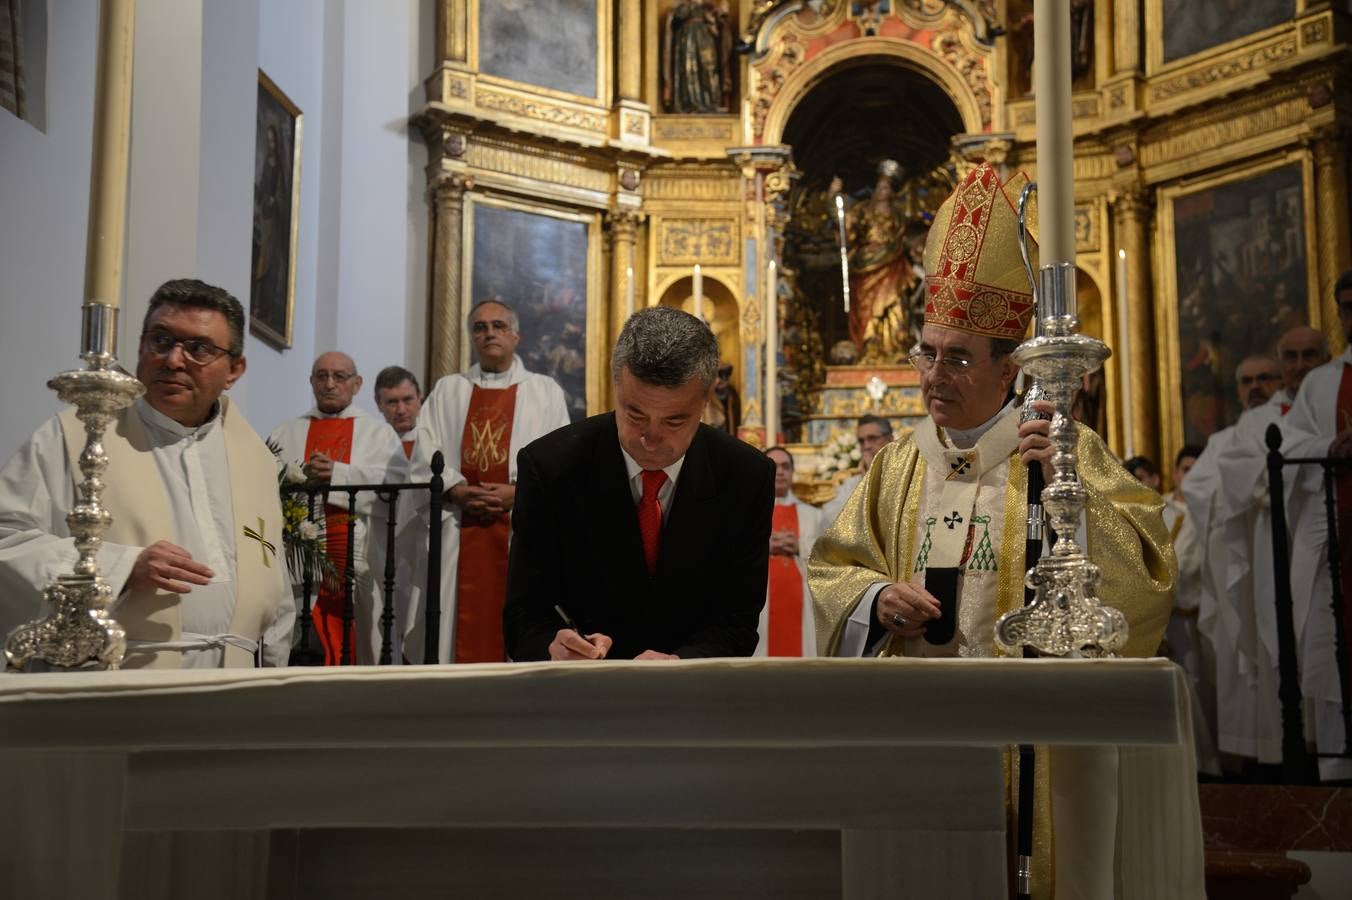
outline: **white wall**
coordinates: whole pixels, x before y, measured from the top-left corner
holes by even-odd
[[[79,366],[79,307],[82,301],[91,154],[93,83],[96,49],[96,0],[66,0],[48,5],[47,112],[45,133],[0,110],[0,386],[0,460],[7,459],[36,427],[59,408],[57,399],[45,386],[47,379],[61,371]]]
[[[371,383],[380,367],[397,362],[420,372],[425,357],[427,208],[423,197],[425,148],[408,134],[407,117],[421,105],[421,78],[432,69],[433,0],[142,0],[138,2],[123,334],[118,347],[124,365],[134,369],[136,336],[150,292],[168,277],[194,276],[224,286],[248,305],[256,69],[262,67],[304,112],[293,348],[281,352],[248,335],[248,372],[231,393],[262,433],[309,407],[308,368],[317,353],[337,347],[353,355],[368,382],[358,401],[372,411]],[[97,0],[64,0],[49,5],[47,64],[47,134],[0,112],[0,385],[0,460],[6,459],[59,403],[43,385],[54,373],[76,367],[87,219],[97,18]]]
[[[427,296],[426,255],[427,206],[423,198],[425,147],[410,137],[406,119],[421,101],[421,80],[432,68],[433,8],[430,0],[395,2],[262,0],[259,24],[259,64],[302,110],[304,120],[294,346],[282,354],[255,340],[248,347],[250,370],[243,383],[251,421],[264,432],[312,404],[307,380],[310,363],[320,353],[334,348],[350,354],[367,381],[356,401],[374,413],[374,375],[387,364],[402,364],[416,372],[423,369]]]

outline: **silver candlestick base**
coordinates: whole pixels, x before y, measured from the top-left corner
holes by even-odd
[[[995,625],[995,641],[1003,651],[1014,654],[1029,646],[1043,656],[1114,656],[1128,638],[1128,624],[1120,611],[1102,604],[1096,594],[1101,574],[1074,539],[1088,498],[1077,474],[1077,426],[1070,413],[1072,400],[1085,375],[1097,370],[1111,353],[1104,342],[1075,332],[1074,264],[1058,264],[1041,268],[1040,335],[1023,343],[1013,355],[1024,371],[1033,377],[1055,409],[1050,434],[1056,451],[1052,458],[1054,475],[1041,497],[1057,539],[1050,555],[1042,557],[1027,575],[1026,585],[1035,592],[1033,601],[1022,608],[1002,615]]]
[[[113,519],[101,500],[108,460],[102,442],[107,426],[117,414],[144,392],[144,386],[135,378],[115,368],[116,308],[91,302],[83,307],[82,356],[88,368],[62,373],[47,383],[64,403],[75,406],[86,433],[86,442],[78,463],[84,479],[78,486],[79,498],[66,519],[79,555],[73,573],[60,575],[43,590],[43,608],[47,615],[12,630],[5,644],[7,667],[16,670],[37,662],[61,668],[80,667],[92,662],[106,669],[119,669],[125,652],[125,631],[107,612],[113,598],[112,588],[99,575],[97,557],[103,534]]]

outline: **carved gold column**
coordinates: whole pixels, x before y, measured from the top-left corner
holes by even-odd
[[[1118,247],[1127,253],[1127,297],[1119,299],[1127,304],[1130,355],[1129,368],[1132,431],[1131,442],[1134,451],[1160,462],[1156,349],[1149,230],[1153,207],[1153,195],[1144,186],[1121,191],[1113,205],[1114,227]]]
[[[427,380],[428,390],[441,377],[460,370],[461,365],[461,320],[463,316],[461,292],[461,274],[463,270],[463,213],[465,192],[473,187],[473,179],[465,174],[444,172],[431,178],[429,193],[432,203],[433,259],[431,278],[430,318],[431,322]]]
[[[612,348],[629,313],[627,306],[631,280],[630,269],[634,267],[634,252],[637,229],[642,215],[636,211],[625,209],[611,210],[607,217],[610,233],[611,272],[610,281],[610,304],[608,346]],[[633,288],[635,309],[641,309],[646,303],[645,299],[639,298],[636,283]]]
[[[1324,328],[1330,339],[1331,349],[1336,355],[1347,345],[1340,326],[1333,288],[1339,275],[1352,266],[1352,237],[1349,232],[1348,195],[1349,188],[1346,163],[1347,147],[1342,135],[1334,126],[1316,130],[1311,142],[1315,168],[1315,196],[1317,224],[1319,303]]]
[[[617,3],[618,13],[618,42],[616,54],[618,58],[618,91],[620,99],[639,100],[641,96],[641,49],[642,45],[641,22],[641,3],[629,1]]]
[[[462,62],[466,61],[468,50],[468,0],[437,0],[435,17],[437,41],[436,51],[438,55],[437,62],[452,61]]]
[[[1141,0],[1113,0],[1113,69],[1115,73],[1138,72],[1142,70],[1141,52],[1142,48],[1140,39],[1142,6]]]

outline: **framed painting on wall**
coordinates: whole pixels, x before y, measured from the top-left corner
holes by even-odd
[[[483,0],[474,6],[478,17],[477,40],[479,71],[485,75],[593,100],[605,100],[603,86],[605,71],[597,62],[602,58],[600,35],[607,33],[609,4],[599,4],[597,0]]]
[[[263,71],[259,70],[258,100],[256,118],[253,220],[249,311],[251,332],[279,350],[291,347],[298,223],[302,129],[302,115],[299,109]]]
[[[1307,323],[1320,327],[1317,281],[1311,262],[1315,258],[1311,202],[1312,174],[1307,153],[1298,152],[1160,191],[1160,233],[1162,300],[1158,307],[1166,343],[1158,349],[1163,379],[1161,402],[1166,461],[1185,443],[1203,444],[1211,434],[1235,422],[1251,398],[1240,398],[1234,370],[1247,355],[1273,353],[1277,337],[1291,327]]]
[[[1243,38],[1293,19],[1296,11],[1296,0],[1156,0],[1160,5],[1158,17],[1162,56],[1159,61],[1164,65]]]
[[[470,254],[466,270],[466,311],[476,303],[490,299],[502,300],[518,314],[520,337],[517,353],[527,370],[554,378],[564,390],[570,416],[574,422],[599,409],[601,372],[605,368],[599,332],[602,322],[592,295],[599,289],[599,220],[596,214],[574,212],[488,197],[471,196],[468,221]],[[467,354],[474,345],[466,332],[461,343]]]

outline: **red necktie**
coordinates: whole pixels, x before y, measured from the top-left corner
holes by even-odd
[[[638,515],[646,564],[651,576],[655,571],[661,541],[662,519],[662,510],[657,498],[660,490],[667,480],[667,474],[662,470],[645,470],[641,472],[643,483],[643,492],[638,507]]]

